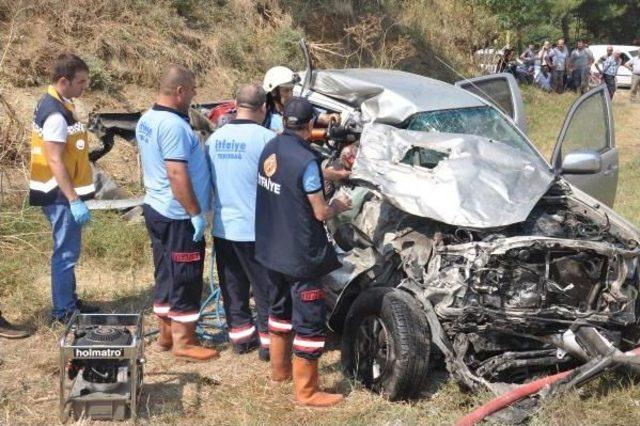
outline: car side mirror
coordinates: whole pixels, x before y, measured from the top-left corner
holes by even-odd
[[[561,172],[564,174],[572,174],[576,175],[583,174],[595,174],[601,171],[602,163],[601,155],[597,152],[593,150],[577,150],[568,153],[564,158],[562,163]]]

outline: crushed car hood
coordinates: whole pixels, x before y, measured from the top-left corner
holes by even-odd
[[[360,141],[360,146],[352,174],[352,179],[360,179],[374,185],[395,207],[414,215],[429,218],[452,225],[476,228],[490,228],[504,226],[524,221],[541,197],[547,192],[554,178],[550,170],[544,167],[540,159],[502,143],[477,136],[441,133],[429,133],[405,130],[378,123],[365,124]],[[441,158],[433,168],[409,164],[405,158],[415,147],[417,154]]]
[[[412,115],[418,112],[481,106],[485,105],[478,98],[466,91],[441,81],[397,70],[367,69],[335,69],[331,70],[317,70],[313,72],[311,87],[314,91],[348,103],[361,110],[365,122],[373,121],[391,124],[399,124]],[[305,72],[299,73],[304,80]]]

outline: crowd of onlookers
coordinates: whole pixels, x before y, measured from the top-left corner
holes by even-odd
[[[607,53],[599,58],[595,58],[586,40],[578,40],[574,49],[570,50],[566,45],[564,39],[560,39],[553,44],[546,40],[541,47],[531,44],[520,54],[518,63],[515,58],[515,49],[505,48],[497,63],[497,72],[510,72],[522,83],[533,84],[545,91],[550,92],[562,93],[567,90],[579,91],[581,93],[587,92],[591,84],[605,83],[612,99],[616,89],[616,77],[619,68],[622,64],[621,54],[611,46],[607,46]],[[632,70],[633,76],[631,95],[634,100],[640,88],[640,60],[637,56],[623,65]],[[598,73],[591,74],[591,70],[594,63]]]

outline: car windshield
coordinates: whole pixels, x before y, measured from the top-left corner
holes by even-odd
[[[495,108],[488,106],[434,111],[417,113],[410,118],[407,126],[408,130],[431,132],[466,134],[481,136],[496,141],[501,142],[540,158],[539,156],[526,140]]]
[[[638,55],[640,51],[640,50],[633,50],[635,51],[630,51],[629,54],[633,57],[638,57]]]

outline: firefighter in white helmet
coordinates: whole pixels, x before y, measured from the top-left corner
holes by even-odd
[[[264,76],[263,84],[263,88],[267,94],[267,113],[263,125],[268,128],[277,132],[281,132],[283,128],[282,117],[282,113],[285,102],[292,96],[293,87],[300,77],[290,69],[283,66],[276,66],[269,69]]]
[[[286,67],[282,66],[276,66],[269,69],[264,76],[263,84],[263,88],[267,94],[267,113],[263,125],[268,128],[277,132],[283,131],[282,114],[285,102],[292,97],[294,85],[301,80],[298,74]],[[315,124],[326,127],[332,119],[340,121],[340,114],[316,114]]]

